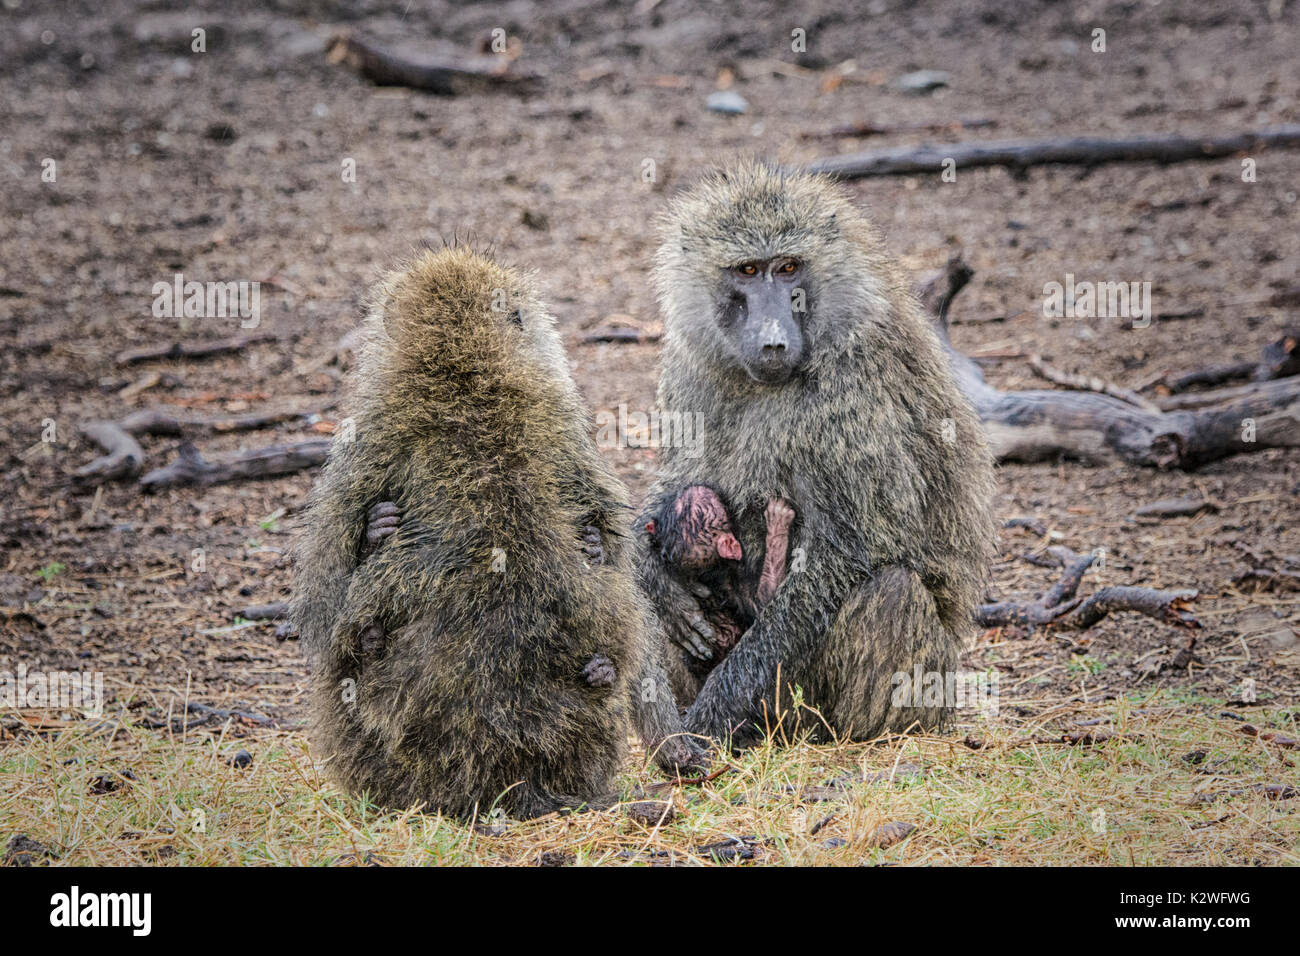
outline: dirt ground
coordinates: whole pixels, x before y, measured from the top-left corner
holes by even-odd
[[[75,488],[66,476],[97,454],[77,426],[151,407],[210,414],[294,408],[331,422],[344,415],[340,366],[324,362],[357,319],[367,283],[422,241],[469,232],[537,273],[565,335],[575,375],[593,410],[653,407],[657,345],[580,345],[583,330],[624,320],[653,330],[658,313],[646,276],[656,239],[649,226],[670,195],[710,164],[748,153],[796,163],[838,151],[938,140],[1142,132],[1223,133],[1300,120],[1300,10],[1295,3],[1028,2],[714,3],[577,0],[476,5],[441,2],[36,3],[7,0],[0,14],[0,165],[4,180],[0,245],[0,669],[102,670],[110,695],[149,710],[182,698],[298,721],[307,672],[299,649],[267,623],[219,633],[242,607],[289,597],[288,553],[311,474],[146,495],[128,482]],[[1269,307],[1269,294],[1294,283],[1300,259],[1300,152],[1277,150],[1257,155],[1257,182],[1242,182],[1240,158],[1183,164],[961,171],[951,184],[934,177],[879,178],[846,186],[918,277],[963,249],[976,278],[955,304],[954,344],[966,352],[998,353],[983,364],[998,387],[1038,387],[1027,356],[1132,387],[1160,372],[1253,358],[1297,319],[1295,307]],[[1150,619],[1115,615],[1082,634],[984,634],[969,663],[995,667],[1022,715],[1152,687],[1177,687],[1241,710],[1241,681],[1252,677],[1262,701],[1294,703],[1300,690],[1300,604],[1296,594],[1233,584],[1258,556],[1280,563],[1300,556],[1300,452],[1241,455],[1189,474],[1059,463],[1001,468],[998,515],[1039,517],[1075,551],[1106,548],[1107,564],[1084,581],[1198,589],[1199,636],[1190,667],[1173,666],[1187,635]],[[324,57],[324,40],[337,28],[465,56],[499,28],[523,42],[517,67],[543,75],[540,92],[481,91],[451,98],[373,85]],[[179,274],[202,281],[261,280],[264,342],[224,357],[117,365],[121,349],[240,335],[236,320],[154,318],[152,286]],[[1043,285],[1070,275],[1104,281],[1151,280],[1154,323],[1127,331],[1120,319],[1043,319]],[[1055,576],[1020,560],[1038,537],[1007,530],[989,596],[1035,595]],[[993,120],[972,130],[841,139],[801,139],[847,122],[907,123]],[[309,421],[198,440],[204,456],[324,436]],[[1146,501],[1201,493],[1217,500],[1220,512],[1148,525],[1132,515]],[[638,497],[655,471],[652,451],[613,448],[607,454]],[[900,92],[890,81],[917,68],[947,70],[951,84],[923,96]],[[708,111],[707,94],[727,84],[750,104],[743,116]],[[178,439],[145,437],[149,468],[174,459]],[[193,28],[206,29],[206,53],[190,52]],[[806,30],[807,53],[791,52],[792,29]],[[1091,51],[1093,28],[1106,29],[1106,53]],[[164,373],[153,387],[126,391],[154,371]],[[55,182],[42,181],[44,159],[54,159]]]

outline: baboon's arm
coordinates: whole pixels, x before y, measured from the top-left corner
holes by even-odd
[[[652,614],[646,624],[651,634],[639,678],[632,687],[633,712],[638,731],[647,753],[665,773],[687,776],[706,771],[712,758],[703,742],[687,733],[680,715],[663,659],[667,643]]]
[[[366,505],[372,494],[368,486],[377,483],[367,471],[357,467],[355,442],[338,450],[338,454],[328,462],[312,495],[303,539],[296,554],[295,591],[293,605],[293,619],[304,645],[315,654],[326,646],[344,608],[351,576],[361,559],[362,544],[366,531]]]
[[[789,575],[730,654],[712,671],[686,716],[686,729],[721,741],[731,737],[734,745],[744,746],[761,737],[765,723],[774,726],[778,689],[784,698],[784,688],[778,688],[778,669],[788,676],[792,663],[802,663],[812,656],[853,587],[867,578],[868,572],[832,545],[806,570]],[[810,538],[806,514],[802,540],[838,541],[834,531]]]
[[[589,555],[598,563],[623,566],[627,545],[627,526],[629,518],[629,508],[625,490],[608,465],[600,456],[589,437],[584,434],[579,437],[579,447],[584,451],[576,469],[564,477],[564,494],[571,500],[578,502],[583,510],[582,526],[576,530],[585,541],[590,535],[592,540],[586,543]]]

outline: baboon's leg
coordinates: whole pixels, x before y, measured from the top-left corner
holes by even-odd
[[[639,678],[630,688],[635,722],[644,747],[657,765],[666,772],[689,776],[706,769],[711,761],[704,742],[685,733],[682,719],[677,707],[676,691],[683,690],[686,682],[698,683],[687,672],[684,664],[677,664],[671,677],[665,664],[665,653],[676,653],[676,647],[669,649],[657,622],[652,619],[647,624],[651,633]]]
[[[764,558],[759,582],[756,589],[756,601],[759,608],[766,605],[785,578],[786,574],[790,527],[795,516],[793,508],[784,499],[772,499],[767,506],[765,514],[767,525]]]
[[[933,598],[916,573],[896,567],[884,569],[855,589],[836,616],[821,645],[806,667],[782,669],[783,703],[789,707],[789,686],[800,684],[806,702],[816,707],[838,736],[862,740],[887,732],[940,729],[952,715],[942,700],[911,695],[916,677],[923,683],[927,674],[939,673],[946,684],[947,675],[955,669],[961,643],[940,623]],[[816,716],[805,712],[800,718],[803,728],[817,722]],[[906,685],[896,675],[906,674]],[[787,717],[787,730],[794,721]],[[824,725],[820,737],[827,737]]]

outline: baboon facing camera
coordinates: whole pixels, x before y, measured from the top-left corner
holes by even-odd
[[[940,342],[910,291],[910,284],[866,219],[830,180],[745,161],[705,178],[676,201],[666,217],[654,275],[665,317],[664,356],[657,403],[664,414],[695,413],[703,418],[696,448],[663,447],[647,510],[652,512],[684,486],[708,483],[728,502],[742,550],[755,562],[763,549],[766,504],[775,497],[789,500],[799,518],[788,545],[800,559],[739,641],[710,672],[686,714],[687,730],[742,747],[753,743],[784,714],[818,734],[865,739],[886,731],[938,727],[950,713],[944,707],[892,697],[897,673],[950,673],[969,632],[995,535],[992,512],[993,466],[980,423],[956,384]],[[702,662],[718,657],[718,639],[694,595],[639,528],[638,577],[670,638]],[[789,707],[795,687],[817,715]]]

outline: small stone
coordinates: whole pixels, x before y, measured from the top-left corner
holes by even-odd
[[[894,845],[907,837],[916,830],[916,825],[900,821],[891,821],[880,825],[873,833],[869,841],[869,845],[883,849]]]
[[[253,757],[248,751],[240,749],[232,758],[230,762],[231,766],[237,769],[242,769],[251,766],[253,762]]]
[[[951,77],[949,73],[937,70],[920,70],[901,75],[894,80],[893,84],[896,88],[905,92],[919,95],[931,92],[935,89],[949,86]]]
[[[734,115],[745,114],[750,106],[745,98],[733,90],[720,90],[710,94],[706,101],[706,105],[709,110],[720,113]]]
[[[549,219],[547,215],[543,213],[536,212],[530,209],[525,209],[521,216],[521,224],[531,229],[539,231],[547,231],[549,228]]]
[[[576,855],[564,851],[554,850],[543,851],[535,864],[540,867],[562,867],[570,865],[575,861]]]

